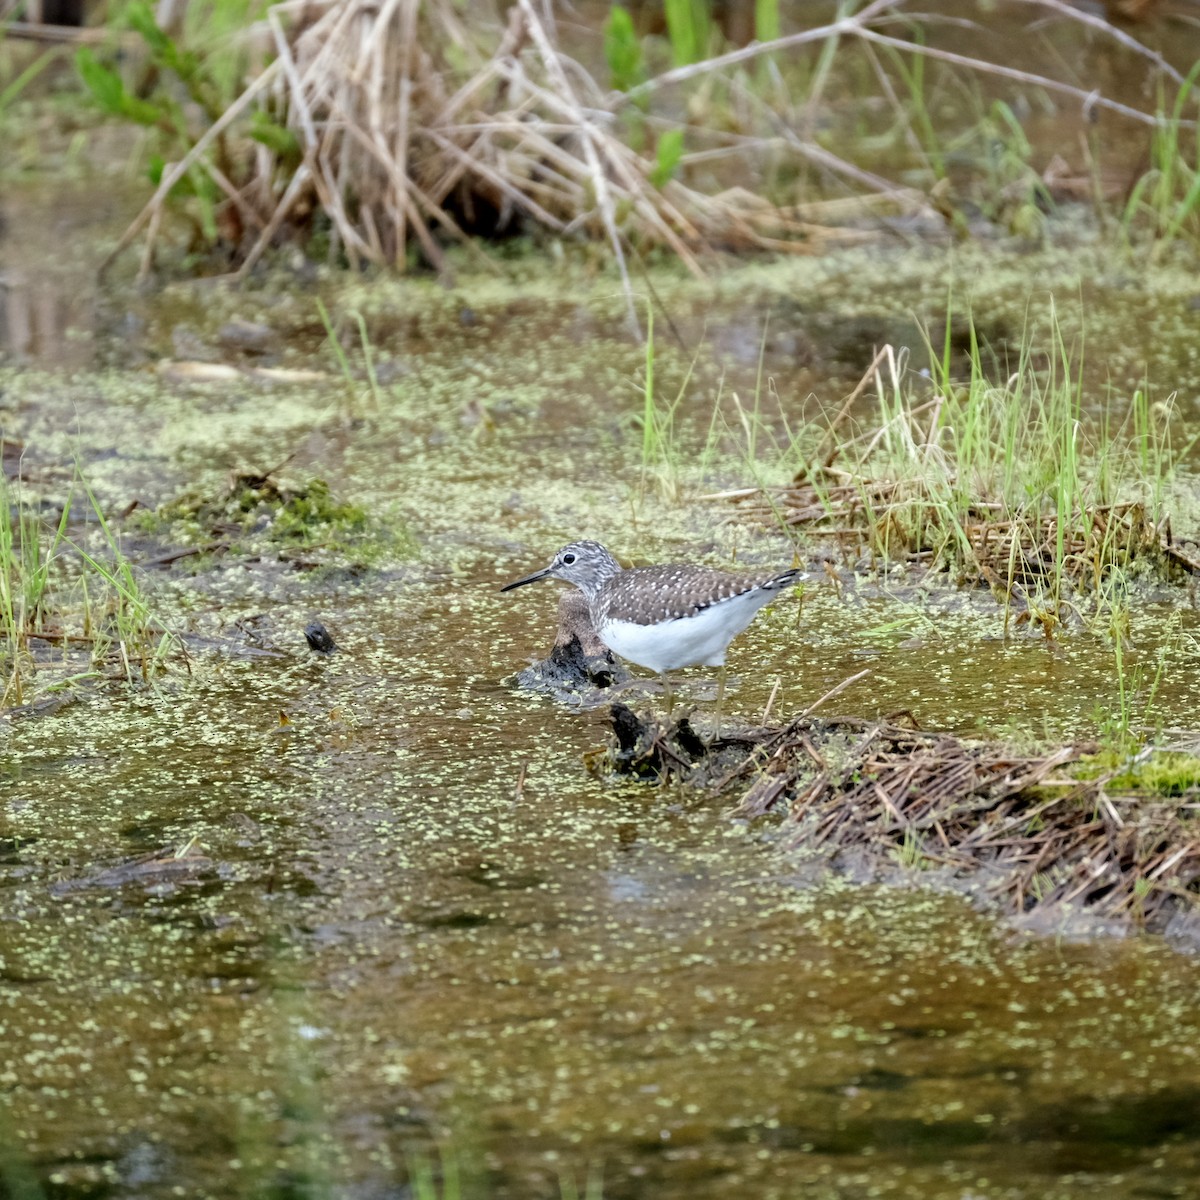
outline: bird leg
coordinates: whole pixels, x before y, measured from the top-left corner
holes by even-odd
[[[718,685],[716,702],[715,728],[712,741],[715,742],[720,736],[723,702],[726,685],[726,667],[723,663],[718,669]]]
[[[659,673],[659,677],[662,685],[667,716],[670,717],[673,709],[674,701],[674,694],[671,685],[668,673],[664,671]]]

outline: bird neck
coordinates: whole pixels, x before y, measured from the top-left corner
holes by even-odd
[[[617,561],[610,555],[605,553],[603,557],[597,557],[587,577],[576,584],[584,594],[590,605],[596,601],[605,585],[609,580],[622,573],[623,569]]]

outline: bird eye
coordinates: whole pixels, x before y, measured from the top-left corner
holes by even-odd
[[[565,565],[572,565],[576,560],[576,555],[573,553],[568,553],[562,556],[562,563]]]

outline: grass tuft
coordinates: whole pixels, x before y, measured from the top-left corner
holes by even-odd
[[[1183,235],[1194,243],[1200,240],[1200,128],[1188,115],[1193,106],[1196,82],[1200,75],[1199,60],[1179,88],[1169,114],[1161,111],[1150,142],[1150,167],[1134,186],[1125,205],[1122,220],[1127,236],[1132,237],[1138,228],[1147,228],[1160,247],[1165,247]]]
[[[79,474],[55,521],[47,521],[19,482],[0,484],[0,660],[4,679],[0,709],[22,705],[38,692],[64,686],[63,667],[70,667],[70,681],[115,677],[127,683],[151,683],[179,642],[164,631],[113,526],[87,481]],[[80,491],[89,511],[85,522],[73,518]],[[88,655],[89,669],[77,670],[80,654]]]
[[[1152,405],[1140,390],[1119,417],[1111,407],[1084,405],[1082,342],[1067,338],[1052,302],[1040,322],[1029,322],[1014,361],[991,367],[972,327],[966,377],[955,376],[949,337],[936,352],[930,344],[928,372],[912,371],[904,356],[887,347],[873,363],[861,402],[845,404],[825,429],[806,428],[789,450],[802,461],[790,486],[762,488],[735,496],[756,517],[817,536],[856,533],[872,563],[910,562],[989,584],[1005,606],[1007,621],[1039,627],[1048,637],[1085,606],[1115,630],[1129,575],[1147,566],[1161,574],[1171,570],[1165,497],[1181,449],[1172,442],[1177,425],[1172,405]]]

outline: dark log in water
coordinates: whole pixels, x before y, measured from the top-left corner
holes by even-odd
[[[607,690],[629,679],[628,673],[611,652],[599,639],[592,624],[586,600],[580,591],[571,589],[562,593],[558,608],[558,622],[554,643],[546,658],[521,671],[517,677],[520,687],[557,694],[574,694],[589,690]]]

